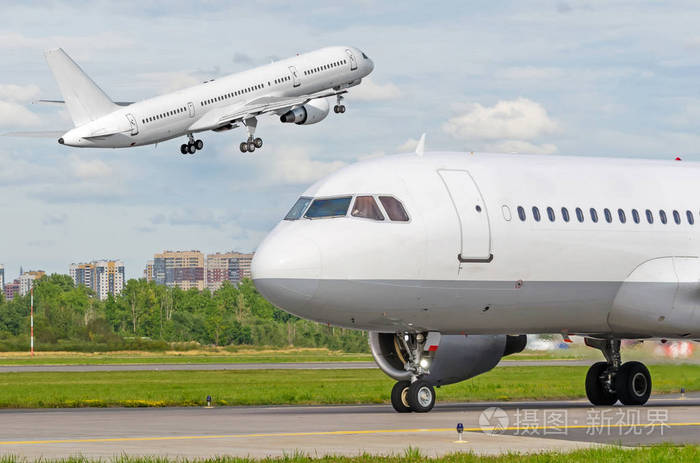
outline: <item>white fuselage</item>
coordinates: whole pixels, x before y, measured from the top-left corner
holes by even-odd
[[[177,91],[131,104],[67,132],[62,138],[62,144],[79,147],[104,147],[119,148],[152,144],[200,131],[215,129],[209,125],[199,124],[209,113],[229,107],[234,108],[243,107],[248,103],[264,97],[293,97],[312,94],[328,89],[343,88],[355,85],[373,70],[374,65],[361,51],[353,47],[328,47],[307,53]],[[110,136],[99,137],[102,132]],[[115,129],[120,132],[114,136]]]
[[[378,331],[439,331],[445,333],[530,333],[557,332],[624,337],[700,338],[700,251],[698,243],[700,205],[697,200],[700,165],[686,162],[551,156],[446,153],[402,155],[361,162],[336,172],[309,188],[302,196],[312,198],[353,197],[348,213],[339,217],[282,221],[259,246],[252,264],[253,279],[260,291],[276,305],[302,317],[343,326]],[[392,196],[403,204],[410,220],[402,222],[388,220],[386,209],[376,200],[385,220],[352,217],[357,195]],[[532,207],[539,208],[538,222]],[[522,206],[525,219],[518,217]]]

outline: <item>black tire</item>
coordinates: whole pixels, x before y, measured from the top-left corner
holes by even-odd
[[[345,105],[341,105],[339,108],[340,113],[345,113],[346,109]]]
[[[394,409],[399,413],[409,413],[412,411],[407,401],[407,396],[410,383],[409,381],[398,381],[393,387],[391,393],[391,402]]]
[[[608,366],[607,362],[597,362],[590,367],[586,376],[585,385],[586,394],[591,404],[599,406],[610,406],[617,402],[618,399],[617,394],[608,392],[600,380],[600,376],[604,373]]]
[[[181,150],[181,154],[187,154],[188,152],[188,145],[186,144],[182,144],[180,150]]]
[[[203,141],[200,139],[199,139],[195,141],[195,146],[197,150],[202,150],[204,145]]]
[[[247,152],[247,143],[242,141],[239,147],[240,151],[243,153]]]
[[[652,383],[650,374],[647,368],[642,362],[631,361],[623,364],[617,373],[615,379],[615,387],[617,395],[623,405],[644,405],[648,400],[650,396],[652,388]]]
[[[254,141],[255,147],[257,148],[261,148],[263,145],[263,140],[260,138],[256,138]]]
[[[410,385],[407,395],[407,402],[412,410],[419,413],[425,413],[431,411],[434,405],[436,397],[434,387],[422,380],[417,380]]]
[[[251,141],[247,143],[247,151],[252,153],[253,151],[254,153],[256,146],[255,148],[255,143],[252,141]]]
[[[337,105],[335,105],[333,109],[335,114],[339,113],[339,106]]]
[[[195,154],[196,150],[197,150],[196,147],[194,143],[187,145],[189,155],[190,154]]]

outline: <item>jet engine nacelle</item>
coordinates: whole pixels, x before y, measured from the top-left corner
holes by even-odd
[[[328,116],[330,107],[328,101],[324,98],[313,100],[299,107],[293,109],[285,113],[280,117],[280,121],[284,123],[294,123],[298,125],[307,125],[314,124],[323,120]]]
[[[429,367],[429,373],[422,376],[421,379],[433,385],[444,385],[459,382],[473,377],[493,369],[504,356],[520,352],[524,349],[526,342],[526,336],[496,335],[441,335],[439,347]],[[370,346],[374,359],[383,372],[398,381],[411,379],[412,372],[405,370],[404,361],[407,357],[394,333],[386,333],[370,332],[369,339]]]

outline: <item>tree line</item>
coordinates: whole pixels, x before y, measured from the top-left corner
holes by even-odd
[[[245,279],[237,286],[225,281],[217,291],[173,288],[155,284],[144,279],[131,279],[125,285],[120,295],[101,301],[93,291],[82,285],[76,287],[69,275],[51,274],[34,282],[34,306],[35,346],[37,350],[105,351],[130,349],[163,350],[173,348],[174,343],[197,343],[204,346],[246,345],[280,347],[323,347],[350,352],[364,352],[368,350],[365,334],[358,331],[330,327],[301,319],[278,309],[262,297],[250,280]],[[0,293],[0,351],[26,351],[29,344],[29,315],[30,295],[17,296],[11,301],[5,301]]]

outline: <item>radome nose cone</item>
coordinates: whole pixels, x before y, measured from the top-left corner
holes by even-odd
[[[302,314],[308,303],[316,292],[321,269],[321,256],[317,245],[307,238],[301,237],[287,236],[283,233],[268,238],[259,247],[256,252],[251,265],[252,278],[258,291],[273,304],[283,309]]]

